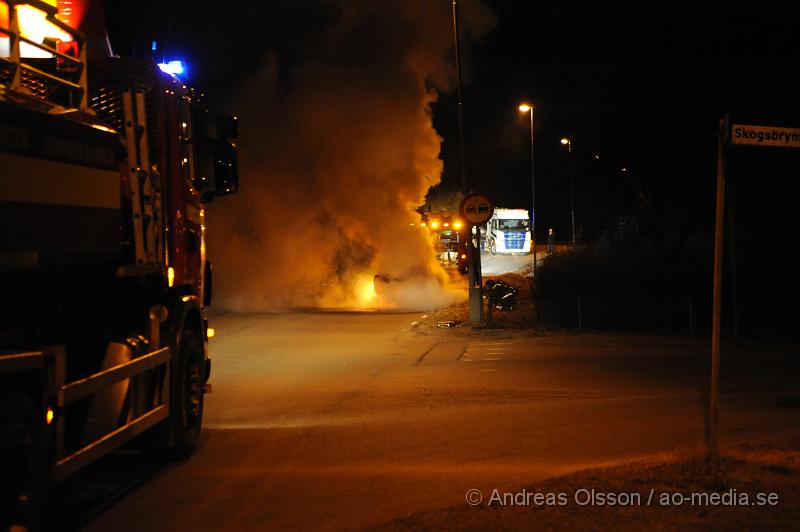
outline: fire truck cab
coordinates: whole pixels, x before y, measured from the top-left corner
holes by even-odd
[[[530,253],[532,240],[529,224],[529,212],[524,209],[495,208],[493,215],[487,225],[486,234],[486,244],[491,254],[503,253],[512,254],[525,254]]]

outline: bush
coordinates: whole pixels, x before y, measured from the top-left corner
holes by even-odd
[[[613,330],[653,330],[679,332],[688,332],[697,326],[696,320],[702,309],[710,308],[711,263],[708,257],[661,250],[597,250],[583,249],[569,253],[547,257],[538,271],[534,291],[534,296],[541,321],[546,324],[573,328],[578,325],[578,297],[583,328]]]

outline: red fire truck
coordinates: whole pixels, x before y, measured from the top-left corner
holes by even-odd
[[[206,133],[204,109],[197,94],[149,60],[105,57],[88,61],[84,35],[58,18],[55,6],[41,0],[0,0],[0,530],[33,528],[41,513],[46,484],[59,481],[127,442],[176,456],[187,456],[197,445],[211,365],[206,349],[210,330],[204,312],[211,300],[211,268],[206,256],[204,202],[237,191],[236,118],[224,115],[215,121],[216,135]]]

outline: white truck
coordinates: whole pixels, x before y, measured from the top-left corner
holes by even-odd
[[[526,254],[531,252],[531,242],[530,219],[528,211],[524,209],[495,208],[493,215],[487,225],[486,238],[486,247],[491,254],[504,253],[513,253]]]

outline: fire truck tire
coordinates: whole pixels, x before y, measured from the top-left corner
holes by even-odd
[[[189,456],[196,448],[201,430],[203,413],[204,385],[204,365],[202,344],[195,334],[189,331],[185,331],[182,337],[180,353],[176,370],[173,417],[173,432],[174,438],[173,451],[178,458]]]
[[[36,530],[40,528],[43,511],[46,482],[46,470],[44,442],[44,424],[30,398],[20,392],[0,396],[0,530]]]
[[[171,398],[171,410],[169,418],[140,437],[136,445],[138,449],[146,459],[159,463],[177,461],[187,458],[195,449],[198,441],[202,422],[204,369],[202,345],[193,332],[184,332],[180,345],[180,353],[174,368]]]

